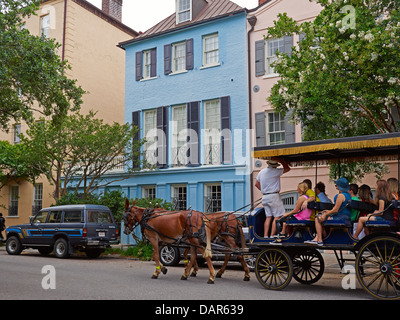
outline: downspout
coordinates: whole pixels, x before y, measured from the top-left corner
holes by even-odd
[[[67,10],[67,0],[64,0],[64,9],[63,32],[62,49],[62,61],[66,60],[65,59],[65,52],[66,34],[66,28]]]
[[[251,130],[253,129],[252,124],[252,92],[251,83],[252,85],[251,76],[251,44],[250,35],[254,30],[257,21],[257,17],[255,16],[250,16],[247,20],[251,27],[247,34],[247,38],[248,66],[248,88],[249,110],[249,129]],[[253,178],[254,180],[253,170],[251,170],[250,175],[250,185],[251,199],[251,203],[253,203],[254,196],[253,185]],[[250,159],[251,165],[251,169],[253,166],[252,161],[254,160]],[[254,139],[250,139],[251,142]],[[252,148],[252,146],[249,147]]]

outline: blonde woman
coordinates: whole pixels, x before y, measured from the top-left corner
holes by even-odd
[[[294,209],[290,212],[289,213],[285,213],[283,217],[286,218],[284,217],[292,216],[291,220],[292,219],[297,220],[310,220],[310,217],[312,213],[312,210],[307,208],[303,209],[302,208],[303,202],[304,202],[309,199],[309,197],[306,193],[308,189],[308,187],[307,183],[303,182],[299,183],[297,187],[297,191],[300,195],[296,203],[296,205]],[[286,232],[286,223],[283,224],[282,234],[284,235]]]

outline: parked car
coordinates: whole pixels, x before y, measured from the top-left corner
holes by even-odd
[[[30,223],[21,225],[11,226],[6,229],[6,249],[9,255],[19,255],[24,249],[31,248],[36,249],[43,255],[48,255],[53,251],[56,258],[66,258],[75,250],[85,252],[88,257],[95,258],[99,256],[109,245],[118,243],[118,230],[112,213],[108,207],[96,205],[66,205],[42,209],[38,214],[30,219]]]
[[[184,252],[186,248],[181,246],[165,245],[159,249],[160,259],[161,263],[166,266],[177,266],[184,257]],[[247,244],[249,241],[248,219],[247,218],[248,214],[241,212],[235,212],[234,214],[242,221],[243,227],[243,231],[245,238]],[[249,254],[244,256],[246,262],[250,269],[254,270],[255,257]],[[225,254],[213,250],[213,255],[212,260],[217,261],[225,261]],[[231,261],[238,261],[237,255],[231,255]],[[201,255],[199,255],[199,260],[202,260]],[[189,255],[190,258],[190,252]]]

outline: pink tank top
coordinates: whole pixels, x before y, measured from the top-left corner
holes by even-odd
[[[302,211],[301,211],[297,214],[293,216],[296,217],[297,220],[310,220],[310,217],[312,213],[312,210],[307,208]],[[310,198],[306,195],[301,196],[304,197],[307,199]]]

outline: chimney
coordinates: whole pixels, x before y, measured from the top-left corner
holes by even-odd
[[[102,0],[102,10],[109,15],[119,21],[122,22],[122,4],[123,0]]]
[[[259,0],[259,6],[263,4],[268,1],[270,0]]]

